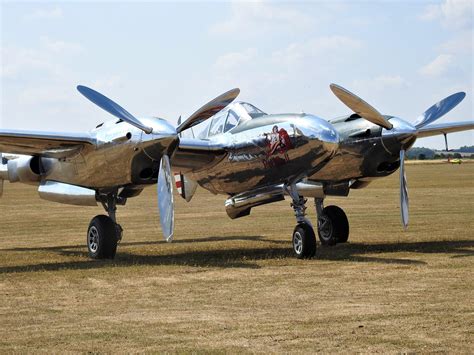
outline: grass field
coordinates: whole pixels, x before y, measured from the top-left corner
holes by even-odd
[[[40,200],[34,187],[6,183],[4,196],[0,201],[0,352],[134,352],[138,351],[203,352],[433,352],[472,353],[474,348],[474,164],[445,165],[411,165],[407,167],[411,213],[409,230],[404,232],[400,224],[398,201],[398,174],[375,182],[366,189],[352,191],[349,198],[327,199],[325,204],[338,204],[347,212],[351,226],[349,244],[318,248],[315,260],[296,260],[291,253],[290,236],[296,222],[288,201],[256,208],[249,217],[231,221],[223,208],[223,196],[214,196],[201,190],[190,204],[177,200],[175,243],[162,242],[156,207],[156,192],[151,188],[119,209],[118,218],[126,232],[114,261],[92,261],[87,258],[85,243],[87,226],[92,216],[103,213],[100,208],[85,208],[55,204]],[[310,218],[315,219],[314,208],[308,208]]]

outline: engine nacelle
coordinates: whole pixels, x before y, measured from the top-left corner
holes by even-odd
[[[8,160],[7,164],[1,164],[0,169],[0,180],[7,180],[12,183],[15,182],[20,182],[28,184],[36,185],[40,182],[41,178],[41,162],[39,157],[25,156],[19,156],[17,159]]]

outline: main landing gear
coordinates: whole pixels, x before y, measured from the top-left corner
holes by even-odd
[[[298,194],[295,185],[288,185],[287,190],[292,199],[291,205],[295,212],[297,224],[293,232],[292,243],[295,256],[300,259],[309,259],[315,256],[316,250],[316,237],[311,222],[305,216],[305,212],[306,208],[305,204],[307,200]],[[323,199],[319,199],[315,198],[315,203],[318,219],[317,225],[319,238],[322,245],[334,245],[338,243],[343,243],[347,242],[349,234],[349,226],[347,217],[342,209],[336,206],[323,207]]]
[[[121,239],[123,230],[121,226],[116,223],[116,204],[125,205],[126,199],[118,196],[116,190],[115,192],[100,196],[100,200],[104,208],[107,212],[109,216],[101,215],[95,216],[90,222],[87,233],[87,244],[89,256],[94,259],[114,259],[116,252],[118,243]]]
[[[344,243],[348,241],[349,233],[349,225],[347,217],[344,211],[337,206],[331,205],[332,206],[323,207],[323,199],[315,199],[315,203],[318,219],[318,233],[321,244],[331,246],[340,243]]]

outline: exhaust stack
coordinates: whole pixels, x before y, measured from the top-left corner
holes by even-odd
[[[286,187],[282,184],[280,185],[270,186],[232,196],[225,201],[226,212],[231,219],[235,219],[249,215],[252,208],[255,207],[270,203],[284,200],[287,193]],[[324,198],[325,194],[323,184],[315,182],[306,181],[295,184],[299,195],[305,197],[320,198]]]

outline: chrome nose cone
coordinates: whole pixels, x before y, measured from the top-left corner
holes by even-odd
[[[150,122],[153,128],[153,132],[155,135],[168,136],[177,136],[177,133],[176,128],[167,121],[163,119],[158,118],[154,118],[152,122]]]
[[[408,122],[396,117],[391,117],[390,122],[393,126],[393,128],[389,130],[385,129],[382,130],[382,140],[385,148],[395,155],[399,154],[400,150],[407,150],[415,143],[417,130],[413,125]]]
[[[177,133],[175,127],[165,120],[154,117],[152,118],[142,118],[141,120],[153,128],[152,134],[142,134],[141,139],[141,145],[143,149],[149,157],[157,161],[161,160],[163,154],[171,155],[176,148],[179,141],[179,138]]]

